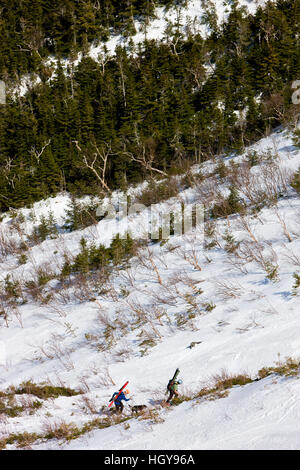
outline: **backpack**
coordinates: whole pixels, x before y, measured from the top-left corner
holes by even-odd
[[[173,389],[174,381],[172,379],[170,380],[169,381],[167,387],[167,389],[170,393]]]
[[[110,401],[114,400],[114,399],[118,394],[118,392],[114,392],[114,393],[111,398]]]

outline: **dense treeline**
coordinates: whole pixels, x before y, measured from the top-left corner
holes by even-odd
[[[279,0],[259,9],[254,16],[250,15],[235,2],[227,22],[220,29],[210,15],[208,20],[212,28],[211,34],[205,41],[199,34],[183,36],[179,28],[170,26],[168,37],[164,42],[146,41],[134,51],[119,47],[114,56],[98,64],[86,54],[76,68],[69,66],[66,74],[61,64],[54,73],[41,74],[42,83],[36,86],[23,98],[8,101],[5,107],[0,108],[0,206],[2,210],[19,206],[65,189],[80,194],[123,188],[129,183],[136,182],[150,174],[160,176],[175,170],[186,161],[199,162],[217,153],[241,149],[272,127],[289,120],[295,111],[291,101],[292,81],[300,78],[300,2]],[[49,12],[57,11],[53,6],[58,2],[49,3]],[[62,34],[65,28],[62,24],[58,31]],[[78,4],[91,2],[69,2]]]
[[[170,7],[175,4],[181,5],[186,2],[182,0],[33,0],[1,0],[0,5],[0,74],[21,74],[38,69],[41,65],[41,60],[50,54],[63,56],[71,52],[86,49],[89,43],[99,40],[107,40],[110,35],[118,32],[129,35],[135,33],[135,26],[134,19],[139,19],[147,22],[154,17],[155,7],[160,6]]]

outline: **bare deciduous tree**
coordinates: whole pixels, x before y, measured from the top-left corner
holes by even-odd
[[[144,143],[140,148],[139,156],[136,156],[131,152],[126,151],[122,152],[122,154],[129,157],[131,161],[133,161],[139,163],[145,170],[150,172],[150,176],[152,177],[152,173],[154,172],[167,177],[167,173],[155,167],[154,168],[154,163],[155,155],[154,151],[150,149],[148,152]]]
[[[103,143],[100,148],[96,143],[92,143],[92,151],[87,149],[83,151],[77,141],[73,141],[75,144],[77,149],[80,153],[85,167],[92,171],[103,188],[110,193],[111,191],[107,184],[106,179],[106,173],[108,161],[110,157],[114,155],[110,143]]]
[[[45,149],[49,146],[51,142],[51,138],[50,138],[47,143],[46,142],[40,151],[37,150],[35,146],[32,146],[32,147],[29,153],[36,159],[38,166],[40,163],[40,159]]]

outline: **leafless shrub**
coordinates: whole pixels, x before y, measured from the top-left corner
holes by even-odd
[[[292,233],[296,238],[300,238],[300,211],[295,211],[294,214],[294,218],[296,225],[297,228],[293,227]]]
[[[130,284],[131,287],[135,287],[136,278],[137,272],[137,267],[133,266],[130,267],[125,269],[120,272],[120,279],[123,279]]]
[[[0,298],[0,319],[3,319],[5,323],[7,328],[8,328],[9,324],[9,308],[6,304],[4,300]]]
[[[60,318],[64,318],[68,315],[66,313],[60,306],[56,301],[56,299],[53,299],[51,303],[49,305],[45,305],[45,309],[47,309],[50,313],[54,313],[58,315]]]
[[[196,200],[201,202],[203,205],[208,206],[213,202],[216,198],[218,183],[217,178],[214,176],[210,177],[203,180],[195,184]]]
[[[103,386],[116,385],[115,381],[112,378],[110,374],[108,366],[105,366],[103,370],[99,370],[95,363],[94,363],[90,365],[90,369],[97,378],[97,386]]]
[[[237,328],[235,329],[237,333],[242,334],[251,330],[255,328],[265,328],[255,320],[254,316],[253,315],[249,323],[242,327]]]
[[[242,229],[242,230],[246,231],[254,243],[258,243],[258,241],[256,237],[253,229],[251,226],[250,222],[250,218],[242,214],[240,214],[237,220],[237,227]]]
[[[257,177],[251,170],[249,166],[243,165],[240,169],[239,173],[236,176],[235,181],[235,185],[240,193],[244,195],[248,199],[252,205],[257,205],[263,202],[265,198],[265,190],[258,183]]]
[[[2,430],[2,434],[3,436],[3,432],[4,426],[8,424],[8,419],[6,415],[7,414],[1,413],[0,414],[0,422]],[[0,440],[1,442],[1,438]]]
[[[100,310],[97,316],[97,321],[98,325],[104,328],[108,328],[115,329],[113,318],[106,313]]]
[[[39,352],[48,359],[55,359],[59,361],[63,366],[67,370],[73,370],[75,367],[71,357],[71,354],[74,350],[68,347],[63,344],[64,338],[60,335],[52,333],[50,338],[51,339],[41,345],[38,345],[37,348]]]
[[[243,291],[243,289],[241,285],[236,282],[233,283],[229,281],[214,280],[213,282],[217,289],[216,292],[223,300],[233,299],[237,299],[238,298],[242,295]]]
[[[135,319],[135,324],[139,325],[142,324],[148,324],[150,325],[153,332],[156,336],[157,337],[162,338],[162,336],[159,332],[154,323],[156,318],[156,317],[153,313],[153,307],[151,306],[147,306],[149,307],[143,306],[139,301],[133,300],[131,300],[126,302],[132,314],[134,315]]]
[[[243,274],[247,274],[248,272],[246,265],[248,261],[242,258],[238,255],[237,254],[236,250],[235,252],[228,254],[227,259],[226,257],[225,263],[231,267],[233,269],[239,271]]]
[[[285,259],[292,265],[298,267],[296,268],[300,268],[300,256],[299,256],[292,251],[294,250],[288,249],[284,255]]]
[[[195,269],[199,271],[203,270],[202,269],[200,261],[199,251],[199,247],[196,245],[195,241],[190,241],[189,245],[184,244],[186,245],[179,247],[176,251],[177,255],[183,259]]]
[[[129,346],[125,345],[120,345],[119,347],[114,350],[114,358],[116,361],[117,362],[124,362],[128,360],[131,356],[133,351],[131,350]]]
[[[90,143],[90,147],[82,150],[77,141],[73,141],[75,144],[77,149],[80,153],[82,157],[82,162],[86,168],[90,169],[94,174],[97,178],[101,185],[104,191],[110,193],[111,191],[107,184],[106,177],[106,171],[107,165],[109,161],[114,154],[111,148],[111,143],[104,143],[100,146],[97,146],[95,142]]]
[[[274,163],[267,165],[263,165],[261,170],[262,170],[263,181],[266,188],[266,192],[271,201],[272,199],[277,200],[279,195],[286,194],[288,190],[293,177],[292,171],[286,168],[282,168],[278,163]]]
[[[70,304],[71,300],[74,298],[69,285],[64,282],[61,282],[58,288],[55,289],[55,293],[52,293],[52,302],[57,305],[66,305]]]
[[[292,242],[292,238],[289,230],[288,230],[285,218],[283,214],[281,214],[277,206],[273,206],[273,212],[274,212],[282,227],[284,235],[285,235],[289,242]]]
[[[128,325],[123,325],[121,321],[116,321],[117,319],[103,311],[100,311],[97,316],[97,323],[94,329],[93,334],[86,334],[86,338],[96,349],[101,351],[105,351],[111,348],[116,342],[116,341],[121,334],[120,331],[123,327]]]
[[[47,439],[63,439],[67,440],[71,439],[74,434],[76,435],[77,431],[77,427],[72,423],[67,424],[64,420],[60,420],[59,422],[50,422],[49,420],[45,420],[42,427],[44,437]]]
[[[256,261],[264,270],[266,266],[266,262],[265,257],[263,253],[264,248],[264,244],[261,242],[256,242],[245,240],[243,240],[240,245],[239,248],[238,252],[238,256],[246,262],[248,263]]]
[[[237,256],[243,260],[247,263],[251,262],[255,262],[266,272],[267,278],[273,281],[277,280],[278,272],[277,255],[275,251],[272,246],[271,242],[266,242],[264,243],[260,242],[256,243],[252,241],[245,240],[240,243]],[[268,252],[265,255],[264,251],[268,248]]]
[[[33,281],[28,281],[26,282],[25,283],[25,290],[27,295],[31,297],[31,299],[35,301],[36,302],[43,303],[43,299],[42,290],[40,286]]]
[[[145,206],[149,206],[153,204],[157,204],[163,201],[165,201],[171,198],[178,196],[179,190],[179,185],[176,178],[170,178],[161,182],[155,183],[154,181],[150,182],[146,189],[136,198],[135,203],[142,204]]]
[[[85,275],[81,273],[77,273],[74,277],[73,282],[73,294],[75,299],[76,299],[81,303],[88,301],[91,299],[91,287],[88,279]]]
[[[96,405],[96,400],[88,397],[89,396],[83,395],[81,398],[82,406],[84,410],[89,412],[89,414],[97,414],[98,412],[97,403]]]
[[[2,262],[6,257],[10,255],[14,255],[20,251],[20,246],[16,240],[12,237],[7,235],[1,227],[0,229],[0,261]]]
[[[272,93],[263,103],[263,112],[265,119],[270,120],[275,119],[282,123],[288,120],[289,111],[285,103],[284,97],[279,93]]]
[[[180,272],[177,272],[171,275],[168,279],[168,285],[167,283],[168,288],[174,287],[172,288],[174,288],[181,284],[184,286],[186,286],[196,292],[197,291],[199,290],[198,285],[198,284],[203,282],[203,280],[198,278],[198,277],[195,279],[190,275],[183,269],[181,269]],[[178,292],[177,289],[176,292]]]
[[[163,285],[163,283],[155,258],[153,251],[153,249],[152,251],[148,245],[145,249],[139,251],[137,255],[137,258],[140,265],[141,266],[146,269],[149,273],[153,273],[154,270],[154,272],[157,280],[160,285]]]
[[[37,357],[35,358],[42,361],[44,360],[44,357],[51,360],[54,359],[54,355],[48,351],[48,350],[44,344],[38,344],[40,345],[35,345],[36,351],[37,352],[38,352],[42,355]]]
[[[165,248],[160,248],[159,252],[157,253],[156,253],[155,257],[156,261],[160,263],[165,269],[168,269],[168,264],[166,258],[166,253],[164,249]]]
[[[71,322],[65,321],[63,324],[65,328],[66,335],[70,336],[74,338],[76,337],[76,331],[78,328],[73,326]]]
[[[162,286],[162,288],[156,291],[152,292],[151,291],[151,296],[154,301],[155,304],[159,304],[172,306],[176,306],[178,301],[178,298],[176,292],[168,286]]]
[[[168,282],[161,288],[156,292],[151,294],[155,304],[165,304],[173,306],[178,305],[179,299],[186,304],[188,297],[192,298],[194,295],[198,295],[203,293],[202,289],[198,287],[200,283],[204,281],[198,279],[194,279],[190,276],[183,270],[183,271],[179,273],[175,273],[170,277],[168,278]],[[170,318],[166,315],[168,323],[170,327]],[[198,307],[196,308],[194,304],[194,309],[198,311]],[[192,293],[190,296],[190,291]]]
[[[164,248],[166,252],[167,253],[171,253],[175,251],[176,251],[177,247],[178,249],[180,245],[173,245],[172,243],[168,242],[164,245]]]
[[[269,298],[265,298],[266,302],[268,303],[268,307],[260,310],[264,313],[266,313],[272,315],[279,315],[279,314],[278,310],[274,307],[268,299]]]
[[[103,286],[104,294],[105,292],[104,297],[109,298],[114,302],[118,302],[119,300],[119,294],[114,285],[113,284],[112,280],[109,278],[108,278]]]
[[[280,196],[287,193],[290,184],[292,180],[292,174],[291,170],[282,167],[273,159],[270,160],[261,165],[259,169],[259,174],[251,169],[251,167],[245,165],[241,166],[235,178],[235,184],[240,193],[244,195],[250,202],[254,206],[267,203],[272,205],[275,204]]]
[[[13,314],[19,323],[22,329],[24,327],[23,323],[22,316],[20,309],[17,305],[15,305],[11,307],[12,314]]]
[[[134,300],[130,300],[126,299],[125,302],[132,314],[133,313],[134,314],[136,321],[137,324],[142,324],[147,322],[148,314],[143,305],[139,302]]]
[[[162,327],[164,324],[162,320],[162,319],[166,317],[169,325],[170,327],[171,321],[168,315],[167,311],[157,307],[154,307],[153,311],[155,319],[158,320],[159,323]]]

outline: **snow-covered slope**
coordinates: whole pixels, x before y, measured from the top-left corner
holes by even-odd
[[[161,422],[155,424],[144,421],[133,420],[127,428],[122,425],[112,428],[94,431],[89,437],[85,437],[68,445],[67,449],[76,449],[97,450],[101,449],[124,450],[149,449],[178,450],[229,450],[271,450],[282,449],[289,450],[300,449],[299,430],[300,405],[298,399],[300,388],[300,381],[294,378],[290,379],[281,379],[268,378],[261,382],[247,385],[242,388],[235,388],[228,397],[213,401],[185,403],[171,410],[162,413]],[[43,449],[55,448],[55,443],[42,445],[35,448]]]
[[[28,295],[24,303],[18,297],[7,313],[7,320],[1,311],[0,341],[6,352],[1,364],[1,391],[29,380],[83,389],[81,395],[41,401],[42,405],[34,413],[24,412],[15,417],[1,416],[0,440],[13,433],[30,432],[45,436],[45,430],[62,422],[75,424],[79,427],[98,416],[96,412],[106,405],[111,395],[125,380],[129,380],[133,404],[145,404],[156,415],[149,420],[134,419],[86,434],[72,443],[71,448],[120,448],[120,434],[123,449],[164,448],[300,448],[296,432],[300,405],[296,398],[299,386],[298,377],[276,379],[271,377],[230,390],[228,396],[214,401],[190,400],[166,411],[158,405],[164,398],[166,384],[176,366],[180,368],[184,394],[194,397],[201,388],[209,384],[212,376],[224,370],[231,374],[247,373],[254,378],[259,370],[287,357],[300,358],[299,321],[299,292],[294,287],[293,273],[299,272],[300,198],[289,185],[290,177],[300,166],[300,150],[293,147],[291,134],[286,130],[279,130],[251,147],[242,155],[227,158],[226,165],[232,172],[238,166],[240,194],[249,203],[263,191],[265,202],[260,209],[242,217],[238,215],[217,219],[214,224],[214,234],[206,229],[205,248],[200,227],[180,236],[172,237],[164,244],[155,243],[141,249],[139,256],[130,260],[129,266],[114,273],[107,284],[101,281],[96,291],[94,284],[80,284],[62,289],[58,280],[52,279],[35,301]],[[113,221],[103,220],[96,225],[71,233],[62,230],[69,199],[67,195],[61,195],[20,211],[24,215],[17,231],[14,217],[5,216],[0,225],[1,238],[18,241],[37,224],[40,216],[53,212],[61,232],[58,237],[31,247],[23,264],[12,254],[1,257],[1,279],[18,280],[22,283],[35,279],[40,269],[58,274],[66,256],[75,256],[80,250],[80,239],[84,236],[88,243],[103,243],[108,246],[113,236],[127,220],[122,220],[119,226]],[[222,194],[227,195],[229,182],[214,174],[219,162],[208,162],[192,170],[207,176],[204,180],[180,192],[180,199],[188,207],[195,203],[209,202],[212,189],[218,187]],[[132,234],[146,230],[148,207],[139,214],[130,216],[128,222]],[[33,448],[56,448],[59,442],[55,439],[33,443]],[[260,163],[250,168],[245,162],[254,151],[262,157]],[[155,210],[170,211],[176,198],[156,205]],[[271,196],[281,194],[277,202]],[[47,302],[47,294],[54,295]]]

